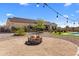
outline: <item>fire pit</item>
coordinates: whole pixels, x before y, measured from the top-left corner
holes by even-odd
[[[25,42],[25,44],[30,45],[37,45],[41,43],[42,41],[42,37],[41,37],[38,35],[33,35],[28,38],[28,41]]]

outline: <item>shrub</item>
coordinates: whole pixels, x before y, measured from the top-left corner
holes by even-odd
[[[17,28],[17,30],[15,32],[14,36],[24,36],[25,35],[25,31],[24,28]]]

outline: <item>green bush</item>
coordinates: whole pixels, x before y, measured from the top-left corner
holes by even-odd
[[[15,32],[14,36],[24,36],[25,35],[25,31],[24,28],[17,28],[17,30]]]
[[[42,33],[45,28],[44,21],[45,20],[38,20],[37,23],[38,24],[34,26],[34,27],[36,31],[37,32]]]

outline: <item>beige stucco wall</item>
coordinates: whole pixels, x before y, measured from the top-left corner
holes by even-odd
[[[15,22],[7,21],[6,26],[6,27],[11,28],[13,26],[17,27],[21,27],[26,26],[27,27],[29,25],[36,25],[33,23],[27,23]]]

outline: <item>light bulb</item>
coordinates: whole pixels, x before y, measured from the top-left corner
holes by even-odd
[[[58,21],[58,18],[57,19]]]
[[[68,19],[66,22],[68,23]]]
[[[39,7],[39,5],[36,5],[36,7]]]

